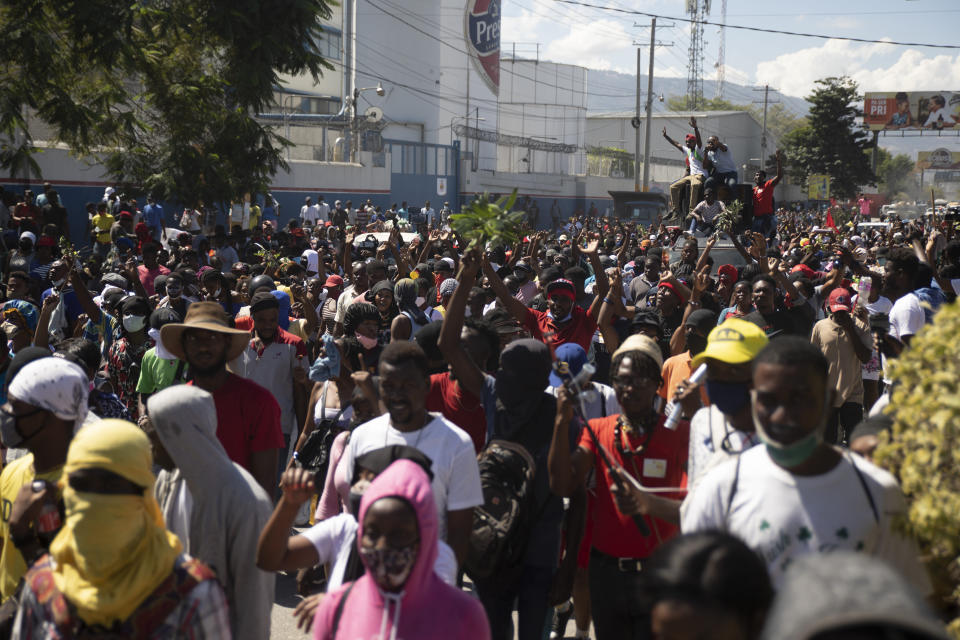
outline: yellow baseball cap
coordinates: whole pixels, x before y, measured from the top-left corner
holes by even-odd
[[[752,361],[769,340],[763,330],[752,322],[738,318],[731,318],[713,329],[709,334],[705,350],[695,356],[691,362],[691,368],[695,369],[708,358],[731,364],[739,364]]]

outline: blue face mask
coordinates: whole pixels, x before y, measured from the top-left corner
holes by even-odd
[[[707,379],[706,384],[706,390],[711,403],[726,415],[731,416],[735,415],[750,402],[750,390],[747,382],[723,382]]]
[[[309,372],[308,376],[311,381],[318,382],[323,382],[339,376],[341,364],[339,350],[336,345],[335,338],[330,334],[324,334],[322,337],[324,348],[324,354],[317,358],[311,366]]]

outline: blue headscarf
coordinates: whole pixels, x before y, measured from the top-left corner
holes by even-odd
[[[279,302],[279,325],[283,330],[288,330],[290,325],[290,313],[291,305],[290,296],[285,292],[278,290],[274,290],[270,292]]]

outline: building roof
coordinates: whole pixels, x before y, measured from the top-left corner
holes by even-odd
[[[699,118],[726,117],[737,115],[751,115],[748,111],[742,110],[727,110],[723,111],[674,111],[653,113],[651,118],[688,118],[692,116]],[[586,118],[628,119],[632,118],[636,115],[635,111],[628,111],[598,112],[588,112]],[[642,113],[641,118],[646,117]]]

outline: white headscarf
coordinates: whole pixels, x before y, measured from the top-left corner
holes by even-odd
[[[78,365],[62,358],[44,357],[29,363],[22,368],[10,384],[8,396],[42,409],[49,411],[62,420],[71,420],[77,428],[87,416],[90,385],[87,373]]]

